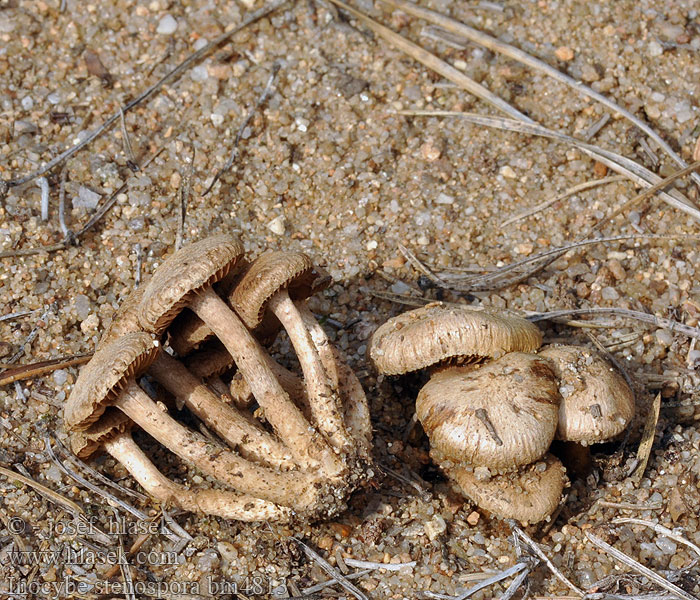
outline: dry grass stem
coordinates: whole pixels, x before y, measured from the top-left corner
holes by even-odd
[[[89,353],[37,362],[12,368],[7,365],[8,369],[0,375],[0,386],[6,385],[14,382],[45,375],[59,369],[63,369],[84,364],[90,360],[92,353]],[[0,365],[0,369],[4,366]]]
[[[510,105],[501,98],[444,61],[384,26],[378,23],[366,15],[339,0],[329,0],[334,4],[346,11],[358,19],[376,34],[395,47],[454,83],[459,87],[488,103],[510,116],[528,123],[534,123],[531,119]]]
[[[644,187],[649,187],[662,181],[661,177],[632,160],[621,155],[584,142],[571,136],[552,130],[540,125],[527,123],[501,117],[495,117],[472,113],[454,111],[408,110],[402,110],[395,113],[410,116],[457,117],[478,125],[529,135],[533,135],[553,139],[571,144],[616,172],[625,176],[632,181]],[[668,192],[660,192],[660,197],[669,205],[692,216],[695,220],[700,220],[700,210],[684,196],[675,189]]]
[[[660,575],[608,544],[598,537],[590,532],[586,530],[585,535],[590,542],[617,560],[641,574],[651,581],[662,587],[681,600],[697,600],[696,597],[686,592]]]
[[[636,524],[651,528],[657,533],[680,543],[688,547],[700,557],[700,547],[686,539],[686,538],[671,530],[659,524],[647,520],[635,518],[626,518],[617,518],[612,521],[613,524],[623,524],[627,523]]]
[[[286,3],[287,0],[274,0],[261,8],[251,13],[238,25],[220,35],[199,50],[190,55],[156,82],[107,119],[104,123],[94,130],[80,142],[74,145],[51,160],[38,170],[17,179],[2,181],[3,187],[7,188],[21,185],[43,175],[84,148],[116,122],[120,117],[157,92],[167,83],[177,78],[190,67],[246,27],[273,12]]]
[[[594,99],[625,118],[651,138],[683,169],[686,165],[683,160],[659,134],[643,121],[607,97],[581,82],[565,74],[548,64],[515,47],[451,18],[431,10],[423,8],[405,0],[380,0],[386,3],[400,9],[409,14],[426,20],[439,26],[452,33],[456,34],[496,52],[539,71],[568,86],[580,94]],[[700,184],[700,176],[694,175],[694,180]]]
[[[583,191],[604,185],[625,180],[624,176],[618,175],[590,181],[584,182],[569,188],[559,195],[544,202],[524,212],[514,216],[502,222],[500,227],[503,227],[532,216],[542,211],[556,203],[562,201]]]

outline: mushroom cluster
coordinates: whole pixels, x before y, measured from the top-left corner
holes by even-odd
[[[622,431],[634,414],[633,396],[623,378],[602,359],[585,348],[570,346],[548,346],[538,352],[543,337],[536,326],[515,314],[433,303],[390,319],[375,331],[368,347],[369,358],[379,372],[386,375],[397,375],[429,368],[430,379],[417,396],[416,413],[430,442],[431,456],[461,490],[481,507],[500,517],[532,523],[545,519],[558,505],[566,480],[566,472],[561,462],[549,452],[552,441],[558,439],[585,445],[609,439]]]
[[[247,263],[241,242],[223,234],[186,246],[166,259],[149,280],[123,302],[90,362],[82,369],[63,413],[74,452],[84,459],[102,448],[115,457],[157,501],[187,510],[247,521],[326,518],[342,509],[346,498],[370,473],[371,428],[366,398],[359,382],[305,303],[309,296],[328,285],[329,280],[304,254],[296,252],[267,252]],[[187,463],[198,469],[208,480],[206,487],[189,486],[166,477],[131,436],[137,427]],[[282,328],[286,331],[302,371],[301,377],[275,360],[267,347]],[[153,400],[139,382],[146,375],[169,394],[163,403]],[[210,432],[207,436],[184,425],[179,412],[185,408]],[[234,372],[228,385],[221,375]]]

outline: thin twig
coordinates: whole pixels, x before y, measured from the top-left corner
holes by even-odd
[[[576,594],[581,597],[585,596],[585,593],[576,586],[565,576],[557,568],[539,547],[537,543],[528,536],[513,520],[507,520],[513,530],[522,541],[526,543],[547,566],[558,579],[568,587]]]
[[[42,361],[26,365],[22,365],[14,368],[9,368],[0,375],[0,386],[6,385],[14,382],[45,375],[54,371],[83,364],[90,360],[92,353],[89,353]]]
[[[544,210],[550,206],[580,192],[607,184],[621,181],[627,179],[623,176],[618,175],[581,183],[569,188],[562,193],[524,212],[514,216],[502,222],[500,227],[504,227],[511,224],[534,215]]]
[[[136,160],[131,144],[128,132],[127,130],[125,116],[123,108],[120,105],[119,110],[120,122],[123,141],[124,148],[124,152],[130,164],[136,165]]]
[[[510,600],[515,594],[520,587],[526,579],[530,573],[530,569],[528,568],[520,573],[511,583],[499,600]]]
[[[349,567],[372,570],[377,570],[381,569],[389,571],[398,571],[405,568],[412,568],[416,566],[417,562],[415,561],[400,563],[383,563],[359,560],[350,558],[345,558],[344,561]]]
[[[334,577],[328,580],[303,589],[302,591],[304,596],[306,597],[314,593],[337,584],[338,582]],[[351,580],[357,579],[373,571],[369,569],[365,569],[357,572],[345,575],[346,579]]]
[[[36,184],[40,187],[41,191],[41,220],[45,222],[48,221],[49,215],[49,194],[50,192],[49,183],[46,177],[38,177]]]
[[[41,310],[36,308],[35,310],[23,311],[16,312],[5,315],[0,316],[0,322],[16,319],[35,314]]]
[[[59,200],[58,209],[59,225],[64,237],[64,243],[72,243],[74,239],[74,234],[68,227],[66,223],[65,212],[65,196],[66,192],[65,187],[68,171],[65,166],[62,170],[59,191]]]
[[[572,316],[604,314],[633,319],[651,324],[657,327],[685,335],[692,338],[700,339],[700,329],[670,319],[632,310],[612,307],[595,307],[589,308],[559,310],[541,313],[527,313],[526,318],[533,322],[544,320],[551,320],[559,317]]]
[[[616,172],[624,175],[634,182],[645,187],[649,187],[662,181],[661,177],[632,160],[619,154],[584,142],[576,138],[547,128],[538,124],[528,123],[501,117],[454,111],[402,110],[395,113],[410,116],[457,117],[478,125],[529,135],[538,136],[553,139],[571,144]],[[669,205],[690,215],[700,221],[700,210],[696,207],[684,196],[676,190],[668,192],[660,192],[660,197]]]
[[[293,536],[293,539],[300,545],[307,556],[319,565],[322,570],[332,577],[346,590],[359,600],[369,600],[365,594],[338,571],[331,566],[328,562],[298,537]]]
[[[596,503],[598,506],[623,510],[637,510],[641,511],[654,510],[659,510],[663,508],[663,503],[636,504],[627,502],[614,502],[599,500]]]
[[[233,165],[237,159],[239,154],[239,144],[244,131],[256,113],[263,105],[272,93],[274,81],[281,67],[280,62],[275,62],[272,67],[272,71],[261,95],[254,106],[248,114],[239,128],[236,136],[231,154],[222,168],[218,170],[210,184],[201,196],[206,196],[211,190],[216,183]]]
[[[111,116],[79,143],[66,150],[36,171],[20,178],[3,181],[4,187],[16,187],[34,179],[48,172],[59,164],[84,148],[118,120],[122,111],[126,113],[158,91],[167,83],[180,75],[191,66],[246,27],[273,12],[286,3],[288,0],[274,0],[258,10],[251,13],[238,25],[218,36],[211,42],[189,56],[155,83],[144,91],[122,108]]]
[[[588,540],[596,546],[609,554],[620,562],[633,569],[658,585],[668,591],[681,600],[697,600],[696,597],[686,592],[666,579],[615,548],[608,544],[598,537],[587,530],[585,534]]]
[[[527,123],[535,123],[531,119],[516,109],[492,92],[463,73],[424,49],[411,42],[405,38],[348,5],[340,0],[329,0],[357,18],[374,32],[394,46],[413,58],[475,96],[488,103],[514,118],[519,119]]]
[[[30,478],[11,470],[0,466],[0,474],[4,475],[10,482],[17,481],[30,487],[52,502],[62,507],[72,514],[74,518],[84,517],[84,511],[78,504],[47,487],[37,482]]]
[[[175,245],[175,251],[179,250],[183,245],[185,238],[185,224],[188,204],[190,197],[191,184],[194,172],[195,156],[196,151],[194,145],[191,146],[190,167],[188,172],[181,180],[181,185],[179,186],[178,193],[179,200],[178,205],[178,224]]]
[[[613,524],[619,524],[630,523],[642,525],[653,529],[655,532],[674,540],[690,548],[700,557],[700,547],[675,532],[674,531],[654,522],[642,519],[634,518],[623,518],[617,518],[612,521]]]
[[[23,356],[25,352],[25,348],[34,341],[39,332],[39,327],[37,323],[33,328],[25,339],[16,353],[8,360],[6,364],[13,364]],[[52,303],[45,311],[38,321],[45,322],[50,312],[52,313],[53,305]]]
[[[444,15],[418,6],[405,0],[381,0],[386,3],[402,10],[409,14],[425,19],[465,38],[546,74],[556,80],[569,86],[580,94],[594,99],[627,119],[653,140],[683,169],[686,165],[683,160],[660,135],[644,122],[622,107],[602,94],[581,82],[565,74],[548,64],[511,45],[506,43]],[[700,176],[694,174],[693,179],[700,184]]]

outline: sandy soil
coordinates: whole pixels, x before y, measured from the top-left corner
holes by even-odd
[[[152,535],[130,569],[133,581],[146,585],[136,597],[220,597],[291,596],[329,577],[290,536],[298,535],[343,572],[357,572],[346,559],[415,564],[395,571],[372,570],[354,581],[371,598],[416,598],[424,591],[451,594],[519,561],[508,527],[459,496],[429,460],[425,436],[408,428],[421,378],[378,379],[365,360],[366,341],[376,325],[406,308],[373,295],[388,292],[532,311],[599,306],[629,308],[699,326],[698,243],[680,236],[700,233],[698,221],[654,199],[614,219],[601,230],[604,235],[656,233],[675,237],[600,244],[569,253],[526,282],[503,289],[458,296],[429,288],[399,252],[400,243],[436,268],[488,269],[570,242],[637,190],[621,179],[577,194],[532,217],[503,227],[500,223],[575,185],[613,174],[568,144],[471,125],[460,120],[403,116],[396,111],[419,108],[497,113],[321,3],[309,1],[286,6],[248,28],[195,65],[50,174],[48,221],[41,218],[41,190],[35,181],[11,189],[0,200],[0,253],[51,245],[63,240],[57,206],[64,167],[67,228],[76,232],[121,185],[112,209],[74,245],[52,252],[0,259],[0,362],[23,364],[91,351],[125,295],[173,250],[178,230],[179,192],[190,181],[183,242],[222,232],[239,235],[251,257],[268,248],[302,249],[330,271],[335,283],[311,305],[362,380],[372,408],[377,463],[408,479],[409,485],[377,468],[377,477],[334,522],[294,527],[254,526],[185,514],[175,518],[193,539],[182,549],[162,534]],[[607,318],[598,330],[543,324],[546,339],[591,345],[589,331],[622,363],[635,384],[639,412],[623,453],[615,443],[597,449],[596,469],[586,479],[573,479],[565,504],[553,522],[528,530],[552,561],[579,586],[619,594],[657,590],[587,541],[590,531],[696,596],[700,591],[700,575],[692,548],[639,524],[610,524],[615,517],[637,517],[678,530],[686,539],[700,545],[700,448],[698,352],[687,336],[637,322]],[[184,58],[243,18],[244,7],[234,2],[113,0],[85,4],[69,0],[61,13],[58,0],[6,0],[0,3],[0,176],[5,180],[26,175],[84,137]],[[455,3],[433,0],[425,4],[514,44],[601,91],[651,125],[689,162],[700,130],[700,14],[692,0],[488,2]],[[101,540],[73,529],[67,508],[4,475],[0,479],[0,596],[23,592],[30,583],[49,597],[89,597],[101,589],[119,597],[118,587],[100,588],[109,565],[94,558]],[[139,535],[134,519],[62,473],[46,452],[46,436],[65,442],[61,409],[78,372],[74,366],[0,389],[0,461],[78,504],[101,528],[116,530],[127,549]],[[459,68],[539,123],[581,137],[609,110],[536,72],[468,43],[460,48],[434,40],[421,21],[363,0],[356,6]],[[590,141],[631,158],[665,177],[677,167],[626,120],[613,116]],[[662,393],[661,413],[648,469],[637,487],[626,475],[655,394]],[[232,152],[236,134],[278,66],[268,100],[242,131],[237,160],[207,196],[202,195]],[[570,596],[572,591],[539,565],[529,579],[531,596]],[[136,488],[121,466],[104,457],[92,463],[102,474]],[[698,203],[698,188],[686,178],[675,185],[692,202]],[[28,556],[25,565],[12,565],[17,549],[56,553]],[[509,580],[472,595],[478,599],[502,594]],[[171,464],[172,473],[188,483],[199,476]],[[126,498],[148,514],[157,515],[157,505]],[[322,593],[348,595],[337,585]],[[281,341],[276,351],[290,353],[288,342]]]

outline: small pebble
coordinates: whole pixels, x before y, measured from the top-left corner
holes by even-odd
[[[572,49],[566,46],[560,46],[555,52],[556,57],[560,60],[565,61],[571,61],[574,57],[574,53]]]
[[[54,371],[53,376],[54,383],[58,386],[63,386],[67,381],[68,377],[68,373],[65,369],[61,369]]]
[[[73,198],[72,201],[73,208],[79,208],[93,210],[98,207],[101,197],[99,194],[84,186],[81,186],[78,191],[78,196]]]
[[[271,220],[267,225],[268,229],[274,233],[278,235],[284,235],[286,229],[285,224],[285,218],[281,215]]]
[[[171,35],[177,30],[178,24],[175,18],[169,14],[165,14],[160,20],[156,30],[157,33],[163,35]]]

